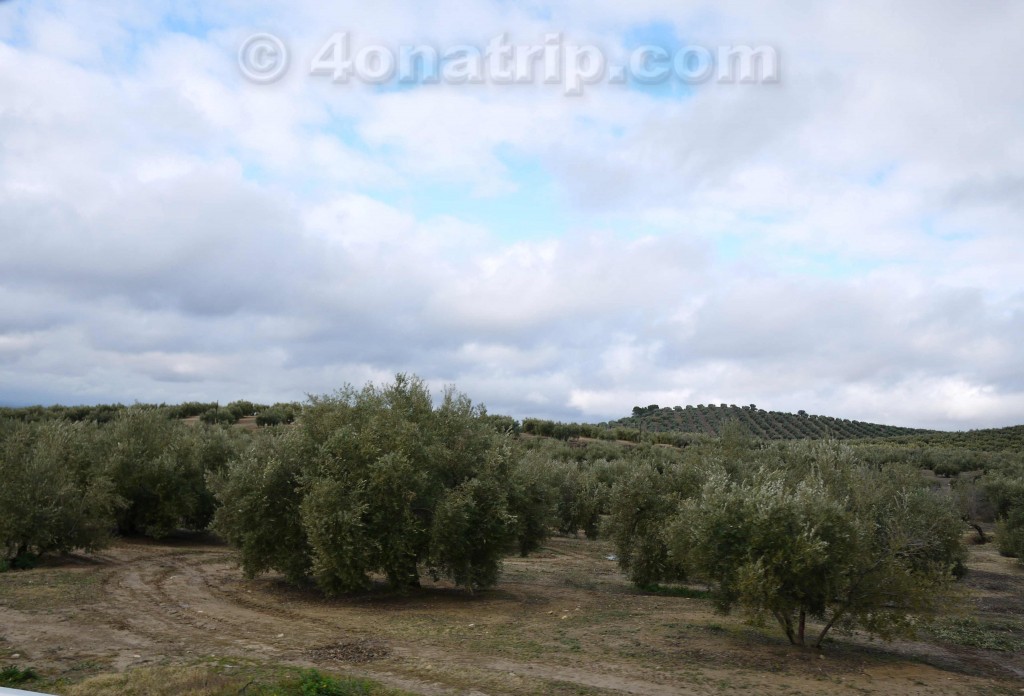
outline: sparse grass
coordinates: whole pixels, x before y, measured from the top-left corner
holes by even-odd
[[[550,680],[544,683],[544,693],[554,696],[602,696],[619,693],[614,691],[585,686],[576,683],[552,680]]]
[[[928,628],[928,633],[940,641],[970,647],[1007,652],[1015,652],[1024,650],[1024,624],[1010,620],[989,620],[972,617],[958,617],[938,620]]]
[[[87,679],[78,684],[64,687],[61,693],[71,696],[103,696],[114,693],[124,696],[237,696],[240,692],[250,696],[404,696],[408,693],[387,688],[371,680],[326,675],[313,670],[225,663],[213,664],[209,663],[184,667],[172,666],[134,669],[122,673],[98,675]]]
[[[700,623],[688,622],[668,622],[664,624],[665,628],[678,633],[724,633],[725,629],[717,622]]]
[[[708,590],[679,585],[660,585],[656,584],[642,588],[644,592],[663,596],[680,597],[692,599],[710,599],[712,593]]]
[[[0,605],[22,610],[35,610],[82,606],[100,599],[102,592],[99,573],[82,570],[52,569],[44,568],[0,574]]]
[[[70,696],[99,696],[103,694],[117,693],[126,696],[171,696],[176,693],[185,696],[219,696],[239,692],[250,680],[241,674],[229,675],[210,665],[204,666],[182,667],[141,668],[114,674],[103,674],[89,678],[66,689],[64,693]]]
[[[468,645],[474,652],[499,655],[513,659],[528,661],[538,659],[550,652],[550,646],[538,640],[538,636],[524,635],[524,631],[520,627],[509,624],[495,626],[484,633],[475,635],[473,641]]]
[[[564,648],[572,652],[582,652],[582,647],[580,641],[574,637],[560,637],[558,641]]]
[[[597,579],[591,574],[581,570],[570,571],[565,574],[563,578],[563,584],[568,587],[577,589],[588,590],[594,590],[598,588],[599,583]]]

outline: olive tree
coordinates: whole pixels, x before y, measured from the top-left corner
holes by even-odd
[[[495,473],[506,482],[508,511],[514,520],[514,536],[520,555],[525,556],[538,549],[549,536],[552,528],[555,524],[558,487],[558,470],[554,463],[541,452],[521,453],[505,440],[495,451]]]
[[[928,488],[916,470],[901,465],[874,466],[858,461],[850,450],[834,443],[791,446],[796,456],[787,461],[765,463],[738,480],[720,471],[711,475],[698,496],[684,502],[669,531],[671,556],[689,572],[711,582],[719,608],[727,612],[737,605],[757,616],[774,616],[792,644],[804,646],[808,618],[821,622],[814,644],[819,647],[833,626],[859,627],[886,638],[910,629],[915,616],[929,614],[941,606],[964,556],[961,538],[963,527],[958,511],[948,496]]]
[[[250,449],[209,481],[222,505],[215,515],[213,528],[241,550],[242,566],[249,576],[275,568],[296,582],[310,577],[328,595],[365,589],[379,573],[396,589],[415,587],[424,568],[471,589],[494,583],[502,555],[516,546],[529,551],[546,532],[543,522],[549,513],[526,472],[516,473],[516,456],[506,437],[497,433],[482,407],[474,406],[466,396],[449,389],[437,407],[420,379],[399,374],[393,385],[344,388],[331,395],[310,397],[293,429],[261,433]]]
[[[95,424],[50,421],[30,424],[18,424],[6,429],[0,443],[0,560],[2,566],[23,566],[31,564],[38,555],[48,552],[66,552],[76,549],[92,550],[108,544],[115,522],[115,513],[121,504],[112,483],[97,464],[97,429]]]
[[[963,520],[970,528],[974,530],[979,544],[986,544],[989,540],[982,526],[983,522],[992,522],[995,512],[983,486],[979,485],[978,479],[979,477],[961,473],[951,483],[951,493]]]
[[[180,528],[205,529],[212,518],[214,503],[206,484],[207,472],[223,467],[239,445],[229,435],[205,425],[190,426],[169,418],[166,412],[149,408],[133,407],[124,410],[101,431],[105,473],[114,483],[117,493],[126,503],[117,513],[117,530],[123,534],[142,534],[156,538],[164,537]]]
[[[652,585],[660,581],[675,581],[685,578],[685,571],[681,564],[669,556],[669,539],[666,533],[669,522],[674,517],[683,501],[699,492],[704,473],[690,464],[671,461],[658,461],[648,456],[640,459],[613,485],[609,498],[609,514],[603,532],[615,545],[620,566],[634,583],[642,587]]]
[[[251,443],[222,469],[208,474],[209,485],[220,504],[214,515],[213,527],[227,542],[240,549],[240,562],[245,575],[252,577],[273,570],[279,570],[290,582],[299,583],[308,576],[312,563],[311,555],[300,513],[301,504],[300,479],[304,463],[312,453],[302,433],[296,430],[256,432]]]
[[[601,512],[607,505],[609,489],[599,478],[599,469],[606,463],[603,461],[591,463],[561,462],[551,464],[556,475],[557,495],[556,507],[559,532],[576,535],[582,528],[587,538],[592,539],[598,537]]]
[[[434,577],[448,577],[457,584],[469,589],[489,587],[497,581],[501,558],[507,552],[513,533],[515,519],[508,513],[505,495],[497,481],[491,477],[469,479],[445,494],[438,504],[432,519],[428,564]]]
[[[997,525],[997,543],[1001,554],[1011,557],[1019,557],[1024,563],[1024,465],[1019,462],[1006,462],[998,469],[983,476],[982,487],[994,509]]]

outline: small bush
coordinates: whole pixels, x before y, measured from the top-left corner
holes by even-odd
[[[1020,524],[1013,524],[1014,521],[1004,519],[998,522],[996,528],[996,535],[997,545],[1000,555],[1011,558],[1019,558],[1024,559],[1024,525]]]
[[[27,668],[21,669],[14,665],[0,669],[0,686],[17,686],[40,678],[38,674],[31,668]]]
[[[535,453],[529,453],[524,457],[515,458],[511,447],[506,447],[501,450],[502,470],[499,475],[508,482],[508,510],[515,520],[515,535],[520,554],[524,556],[538,549],[548,537],[555,517],[555,501],[556,491],[549,460]]]
[[[322,675],[314,669],[303,673],[300,684],[300,689],[302,696],[370,696],[372,685],[369,681],[355,679],[348,679],[340,680]]]
[[[518,435],[521,431],[521,426],[519,422],[510,416],[486,414],[481,419],[488,422],[498,434],[511,434]]]
[[[39,554],[26,551],[17,556],[9,561],[4,561],[8,568],[0,568],[0,570],[26,570],[34,568],[37,566],[40,558]]]

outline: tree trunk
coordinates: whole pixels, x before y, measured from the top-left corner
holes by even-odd
[[[844,612],[843,610],[837,610],[826,624],[820,633],[816,641],[815,646],[816,648],[820,649],[827,634],[836,621],[841,617]]]
[[[802,607],[799,614],[798,636],[798,640],[797,644],[802,647],[805,645],[806,612]]]
[[[773,614],[783,629],[789,641],[793,645],[797,645],[792,625],[791,616],[780,611],[772,611]]]
[[[979,544],[984,544],[988,543],[988,539],[985,534],[981,526],[975,523],[969,522],[968,524],[977,532],[979,539]]]

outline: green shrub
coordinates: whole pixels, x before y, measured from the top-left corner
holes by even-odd
[[[510,416],[487,414],[482,418],[491,425],[498,434],[509,434],[518,435],[521,431],[521,427],[519,422]]]
[[[31,668],[20,668],[12,665],[0,669],[0,686],[6,686],[11,687],[20,685],[40,679],[39,675]]]
[[[302,674],[299,688],[302,696],[370,696],[372,692],[372,683],[366,680],[354,679],[345,679],[341,680],[330,677],[324,676],[315,670],[310,670]]]
[[[1018,558],[1024,560],[1024,520],[1019,519],[1022,515],[1019,513],[1010,517],[1002,519],[997,523],[996,532],[997,547],[1001,555],[1011,558]]]
[[[555,432],[556,425],[553,421],[533,418],[528,418],[523,420],[522,425],[522,431],[528,434],[545,437],[553,437]]]

